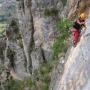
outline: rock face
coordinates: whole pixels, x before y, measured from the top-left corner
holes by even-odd
[[[67,3],[63,11],[61,16],[64,17],[68,17],[70,19],[76,19],[74,18],[78,16],[76,15],[78,15],[82,12],[87,12],[88,14],[87,10],[90,9],[87,7],[90,7],[90,0],[67,0]]]
[[[87,28],[86,32],[82,35],[81,39],[77,46],[78,47],[73,48],[72,46],[70,54],[65,65],[65,69],[62,77],[60,81],[58,82],[57,87],[58,88],[52,89],[50,90],[89,90],[90,88],[90,79],[89,75],[90,77],[90,71],[89,73],[90,69],[89,65],[90,61],[90,54],[89,56],[90,51],[89,48],[90,50],[90,29],[89,31],[90,27],[90,17],[87,21]]]
[[[54,69],[52,73],[50,87],[49,85],[49,90],[57,90],[58,85],[61,79],[64,72],[64,67],[67,60],[67,58],[72,49],[70,47],[67,51],[67,52],[65,56],[66,57],[61,57],[59,60],[59,62],[55,68]]]
[[[63,5],[61,1],[59,0],[47,0],[49,1],[43,0],[17,0],[17,9],[19,22],[20,28],[22,35],[23,42],[25,54],[27,62],[27,71],[30,72],[32,71],[32,69],[38,68],[39,65],[34,64],[33,66],[33,60],[36,64],[38,61],[38,64],[42,62],[47,61],[52,59],[52,53],[51,46],[53,45],[55,38],[56,28],[56,24],[55,24],[59,16],[59,15],[63,8]],[[40,61],[38,57],[37,58],[37,61],[35,57],[37,53],[37,56],[41,56],[40,57],[41,60]],[[34,51],[33,53],[33,49],[36,49],[35,53]],[[40,47],[42,51],[42,52],[39,49]],[[40,51],[39,53],[36,52]],[[41,53],[43,52],[43,54]]]
[[[73,66],[71,62],[68,61],[69,59],[67,59],[68,55],[69,57],[72,57],[70,56],[69,55],[72,54],[72,56],[73,57],[75,55],[73,54],[71,53],[75,52],[73,51],[74,49],[72,48],[66,53],[70,52],[67,56],[67,54],[66,54],[66,59],[63,59],[64,62],[66,62],[67,60],[68,63],[69,65],[66,64],[66,66],[65,63],[61,63],[62,62],[61,58],[59,64],[57,66],[53,71],[52,76],[50,87],[50,90],[66,90],[70,90],[70,88],[68,89],[67,86],[68,88],[68,84],[66,82],[70,82],[64,77],[61,76],[66,72],[64,71],[65,69],[68,71],[68,75],[66,77],[68,78],[70,76],[69,73],[70,73],[68,69],[67,68],[69,66],[70,64],[71,71],[73,71],[71,65],[74,67],[75,65],[78,66],[76,64]],[[90,1],[88,0],[67,0],[66,7],[65,5],[64,9],[61,14],[61,17],[66,17],[72,20],[73,18],[74,20],[76,16],[80,13],[84,11],[88,14],[90,12],[89,9],[90,5]],[[73,75],[73,80],[75,76],[76,75],[77,76],[79,76],[75,74],[75,75],[74,74],[73,72],[72,72],[74,76]],[[65,80],[62,80],[63,82],[62,84],[61,81],[62,77],[63,79]],[[78,64],[78,60],[77,61],[73,61],[73,62],[77,62]],[[76,50],[75,53],[77,53],[76,51],[79,49],[75,49]],[[73,58],[70,59],[72,62]],[[79,56],[80,53],[78,53],[78,56]],[[84,48],[82,46],[82,45],[80,47]],[[75,57],[78,59],[79,57]],[[66,68],[65,67],[64,69],[64,64],[65,66]],[[88,44],[90,43],[88,42],[87,42]],[[88,55],[89,54],[85,55],[88,56]],[[83,89],[80,89],[80,90],[83,90]],[[87,89],[85,89],[85,90],[89,90]],[[79,89],[74,89],[77,90]],[[87,33],[89,33],[88,31]],[[76,74],[77,72],[78,72],[77,70]],[[71,89],[73,90],[75,90],[73,89]],[[88,27],[89,29],[89,26]],[[64,83],[65,82],[65,85]],[[62,87],[64,88],[61,88]]]
[[[10,27],[7,27],[5,40],[0,40],[2,45],[0,45],[4,47],[4,49],[1,49],[3,47],[0,47],[0,54],[1,53],[3,57],[0,57],[0,63],[4,65],[5,67],[6,68],[10,70],[8,71],[12,74],[13,78],[18,79],[23,79],[26,77],[30,76],[30,72],[31,73],[35,70],[39,68],[41,64],[48,62],[48,60],[52,60],[53,54],[52,50],[51,48],[54,42],[58,35],[56,25],[56,21],[59,19],[61,11],[63,10],[63,2],[62,4],[61,0],[47,0],[49,1],[43,0],[16,0],[16,2],[13,0],[9,1],[11,2],[15,2],[13,3],[15,6],[15,3],[17,8],[16,7],[15,11],[17,10],[17,15],[14,17],[19,19],[14,22],[13,20],[12,20],[9,26]],[[3,5],[6,7],[5,4],[9,5],[5,2]],[[11,5],[11,3],[9,4],[10,5]]]
[[[27,74],[26,69],[26,65],[25,67],[26,62],[25,53],[24,52],[22,40],[20,32],[18,26],[18,22],[16,18],[16,20],[14,19],[12,20],[11,21],[11,22],[9,26],[6,31],[7,40],[6,41],[6,45],[5,56],[5,64],[4,62],[5,66],[6,66],[10,69],[11,73],[13,71],[15,73],[20,77],[23,78],[29,76],[29,74]],[[7,62],[8,60],[8,63],[6,63]],[[25,75],[26,74],[28,75]],[[24,76],[21,76],[22,75]]]
[[[33,72],[39,68],[41,64],[48,62],[50,60],[52,60],[53,54],[52,50],[51,48],[54,42],[58,35],[56,24],[57,20],[61,18],[61,16],[64,17],[68,17],[72,16],[72,19],[74,16],[72,15],[78,14],[75,12],[82,11],[84,10],[79,10],[81,3],[88,2],[89,4],[89,0],[67,0],[67,2],[65,8],[64,8],[63,0],[62,1],[60,0],[16,0],[17,6],[17,14],[18,18],[17,23],[13,22],[11,24],[7,29],[6,32],[6,36],[4,40],[0,40],[0,43],[2,43],[2,45],[0,45],[0,64],[3,64],[4,68],[6,68],[8,69],[10,74],[12,75],[14,79],[22,80],[30,76]],[[50,90],[87,90],[87,89],[89,85],[89,79],[87,81],[87,78],[89,78],[89,65],[88,66],[89,60],[89,19],[87,24],[88,28],[88,29],[84,35],[83,35],[79,44],[75,49],[71,48],[70,55],[68,58],[67,62],[67,64],[64,59],[62,59],[57,67],[57,70],[53,70],[55,71],[53,77],[54,80],[51,80],[52,83],[50,87]],[[3,73],[0,74],[1,75],[3,76]],[[65,71],[64,68],[64,64],[65,66]],[[19,26],[17,24],[18,22]],[[2,55],[6,54],[5,55],[5,56]],[[62,75],[63,73],[63,77]],[[1,76],[0,78],[1,80]]]

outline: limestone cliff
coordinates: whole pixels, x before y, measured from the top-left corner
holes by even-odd
[[[54,33],[56,32],[56,27],[55,23],[58,18],[59,14],[62,10],[63,9],[63,5],[61,1],[57,0],[48,0],[50,1],[41,0],[43,1],[37,0],[38,1],[34,0],[17,0],[17,9],[19,22],[20,28],[22,35],[22,39],[27,62],[27,71],[30,72],[32,71],[32,67],[34,69],[36,68],[37,69],[40,63],[46,62],[51,59],[52,59],[52,50],[50,49],[55,39],[55,37]],[[40,57],[41,58],[37,57],[36,58],[36,53],[38,57],[38,53]],[[42,54],[41,52],[43,52],[43,56]],[[39,54],[38,52],[39,50]],[[36,62],[37,64],[35,64]],[[47,16],[48,15],[50,16]]]
[[[63,9],[63,5],[62,1],[58,0],[48,0],[50,1],[42,0],[44,1],[36,0],[16,0],[16,2],[13,0],[16,5],[17,15],[11,20],[9,20],[9,22],[6,28],[6,35],[3,41],[5,44],[3,45],[4,47],[5,48],[1,51],[3,58],[4,56],[3,60],[1,60],[6,68],[9,69],[10,72],[14,79],[19,78],[23,79],[28,76],[34,72],[34,70],[37,70],[42,64],[47,62],[52,59],[53,52],[51,48],[52,47],[55,40],[58,35],[56,25],[56,23],[60,16],[60,14]],[[7,4],[11,5],[11,4],[4,2],[6,3],[2,5],[4,6]],[[3,44],[2,41],[1,44]],[[18,19],[13,19],[16,18]]]
[[[89,75],[89,73],[85,73],[89,71],[89,65],[85,63],[89,63],[89,45],[88,47],[89,43],[89,32],[90,18],[88,18],[86,22],[87,24],[87,28],[86,32],[82,35],[80,42],[77,46],[78,47],[74,48],[73,47],[69,49],[68,50],[65,56],[65,58],[61,58],[58,65],[57,66],[53,72],[52,77],[50,88],[50,90],[89,90],[89,80],[87,80],[87,79]],[[63,12],[61,13],[65,16],[63,17],[68,17],[70,19],[74,19],[76,16],[77,13],[79,12],[79,13],[84,11],[88,14],[90,13],[90,9],[89,11],[90,6],[90,2],[87,0],[88,1],[80,0],[81,1],[77,0],[73,0],[75,1],[68,0],[67,3],[67,4]],[[78,4],[78,8],[77,10],[77,6]],[[73,16],[74,14],[75,16]],[[64,66],[65,64],[65,68]],[[86,68],[87,66],[87,70]],[[76,2],[78,3],[75,3]]]
[[[90,82],[89,78],[90,72],[89,74],[90,69],[89,65],[90,59],[89,51],[89,47],[90,41],[89,43],[90,39],[89,41],[90,38],[89,37],[90,29],[89,31],[90,27],[90,17],[87,21],[87,29],[84,34],[83,34],[79,43],[78,43],[77,47],[73,48],[72,49],[69,56],[66,65],[65,63],[65,68],[64,73],[60,82],[58,82],[57,89],[54,90],[89,90],[90,88]]]
[[[67,18],[72,20],[76,18],[77,17],[79,13],[85,11],[88,15],[89,11],[90,1],[88,0],[16,0],[15,5],[16,3],[16,8],[17,14],[16,12],[15,18],[11,19],[6,28],[6,32],[5,37],[1,38],[0,39],[0,90],[4,90],[6,84],[5,83],[10,81],[8,80],[23,80],[23,86],[25,85],[22,90],[47,90],[49,86],[51,90],[90,90],[86,88],[90,88],[89,85],[89,48],[89,31],[90,19],[87,20],[87,29],[85,33],[83,34],[79,43],[76,48],[69,48],[65,56],[66,57],[59,58],[58,64],[56,65],[56,63],[52,63],[53,57],[53,52],[52,47],[58,37],[62,34],[57,31],[57,28],[56,23],[63,18]],[[53,64],[55,64],[51,66],[56,66],[53,71],[52,76],[51,78],[51,73],[52,67],[47,63]],[[19,89],[18,90],[21,88],[18,85]],[[43,67],[41,69],[40,65],[41,66]],[[29,81],[27,79],[28,77]],[[51,80],[51,85],[50,83]],[[30,89],[33,88],[35,89]]]

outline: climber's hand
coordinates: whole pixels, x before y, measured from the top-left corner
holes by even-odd
[[[87,29],[87,27],[83,27],[83,30],[86,31]]]
[[[86,31],[87,29],[86,24],[84,27]]]

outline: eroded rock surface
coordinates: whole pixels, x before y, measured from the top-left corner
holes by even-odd
[[[89,51],[90,47],[90,29],[89,31],[90,27],[90,17],[87,21],[87,29],[83,35],[82,36],[80,41],[76,47],[74,49],[72,46],[72,51],[71,51],[66,63],[65,66],[64,72],[62,77],[60,81],[58,82],[57,87],[58,88],[52,89],[50,90],[89,90],[90,88],[90,79],[89,75],[90,77],[90,71],[89,73],[90,69],[90,64],[89,66],[90,60],[90,54],[89,56],[90,50]]]

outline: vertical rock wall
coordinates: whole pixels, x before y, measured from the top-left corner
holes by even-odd
[[[28,76],[29,75],[26,70],[26,62],[27,64],[25,54],[23,47],[22,39],[20,31],[18,27],[18,20],[16,19],[12,19],[10,22],[9,26],[7,27],[6,34],[7,38],[6,43],[5,58],[5,66],[7,66],[11,72],[13,71],[15,73],[20,77],[23,78]]]
[[[72,50],[74,50],[72,47],[68,52],[69,54],[67,55],[66,53],[66,57],[69,56],[69,58],[67,59],[68,58],[58,61],[60,62],[54,70],[52,74],[52,78],[50,88],[50,90],[89,90],[89,89],[85,89],[81,88],[84,87],[79,85],[78,86],[77,88],[77,83],[81,84],[80,83],[84,81],[80,79],[81,81],[81,82],[79,81],[78,83],[78,79],[81,78],[79,77],[80,73],[79,74],[75,74],[79,71],[75,69],[75,65],[77,68],[77,64],[74,63],[78,63],[79,66],[80,64],[80,62],[78,62],[79,59],[84,62],[82,54],[79,52],[83,52],[81,48],[86,47],[88,46],[86,46],[80,45],[82,46],[78,46],[77,50],[75,47],[75,52]],[[90,10],[89,11],[90,5],[90,1],[88,0],[67,0],[67,2],[66,6],[65,6],[63,11],[62,12],[61,17],[67,17],[72,20],[76,18],[81,12],[86,12],[87,16],[89,14]],[[67,69],[68,74],[66,75],[68,76],[62,77],[63,73],[64,73],[65,76],[66,70],[63,69]],[[78,49],[79,50],[78,57],[77,55],[75,59],[74,57],[77,53]],[[73,76],[73,80],[72,81],[70,80],[67,79],[71,77],[72,79],[72,77],[70,76]],[[90,25],[89,20],[90,20],[89,18],[87,27],[89,28],[89,23]],[[66,66],[65,63],[67,60],[68,64]],[[74,66],[70,63],[73,62],[74,64]],[[73,68],[77,71],[72,70],[72,66]],[[82,41],[81,42],[87,41],[86,40],[86,39]],[[68,71],[68,66],[71,66],[69,69]],[[86,84],[87,88],[88,88],[88,85],[90,84]],[[90,30],[88,28],[87,33],[89,33],[88,31]],[[87,43],[89,44],[89,38]],[[78,78],[75,82],[75,79],[78,77]],[[88,54],[85,56],[89,57]],[[62,81],[60,84],[61,78],[62,80]],[[70,59],[71,60],[70,62],[68,61]],[[87,49],[85,48],[84,48],[85,50]],[[86,61],[89,62],[89,61],[90,60]],[[86,64],[84,65],[83,63],[84,67]],[[82,76],[82,77],[86,78],[83,76]],[[70,56],[73,55],[72,57]],[[70,83],[68,82],[71,81]],[[65,64],[65,68],[64,66]],[[70,70],[71,68],[71,72]],[[75,76],[76,78],[74,78]],[[78,61],[75,61],[76,60]],[[83,69],[84,71],[84,68]]]
[[[24,47],[24,51],[26,56],[27,64],[27,70],[28,72],[31,71],[32,66],[32,62],[31,59],[30,54],[33,48],[32,45],[34,44],[33,41],[33,34],[34,30],[33,25],[33,20],[31,10],[31,0],[19,0],[17,1],[18,7],[17,6],[18,10],[17,8],[18,13],[18,17],[20,26],[20,29],[22,34],[22,38]]]
[[[89,79],[87,82],[87,78],[89,77],[87,77],[89,74],[88,75],[84,72],[88,72],[84,67],[88,66],[88,70],[89,69],[89,65],[85,65],[87,64],[85,63],[84,62],[86,59],[86,57],[85,56],[87,56],[89,58],[89,55],[84,53],[87,51],[88,53],[87,48],[89,49],[88,45],[89,43],[89,38],[88,36],[88,41],[87,38],[87,37],[84,36],[86,35],[82,36],[82,38],[80,42],[80,46],[79,44],[75,49],[73,48],[72,47],[69,51],[69,56],[68,54],[69,58],[67,59],[66,57],[66,60],[64,58],[64,62],[67,60],[66,66],[65,63],[61,63],[58,64],[56,70],[55,68],[54,72],[52,76],[52,80],[50,80],[54,82],[51,82],[50,89],[51,90],[89,90]],[[90,5],[90,4],[89,0],[67,0],[67,3],[65,7],[63,13],[62,11],[62,16],[64,17],[68,17],[70,19],[74,19],[82,12],[86,12],[87,16],[89,14],[90,10],[89,11]],[[89,18],[86,23],[88,23],[87,26],[87,30],[85,34],[88,34],[89,32],[89,26],[90,18]],[[89,59],[88,59],[87,60],[86,62],[89,63]],[[82,71],[79,71],[77,70],[81,70],[81,66],[82,68]],[[81,64],[80,62],[83,62],[82,65]],[[60,62],[62,61],[60,58]],[[83,82],[85,81],[88,83]],[[65,64],[65,69],[64,67]],[[87,42],[85,41],[87,40]],[[72,69],[73,67],[73,71]],[[83,72],[81,73],[79,72]],[[64,75],[62,74],[64,73]],[[83,73],[83,75],[81,74]],[[80,68],[77,68],[78,67]],[[63,78],[62,76],[63,75]]]
[[[51,59],[52,59],[52,53],[51,46],[52,46],[57,35],[56,30],[56,22],[58,18],[61,15],[59,15],[63,8],[63,5],[61,1],[57,0],[47,0],[49,1],[43,0],[17,0],[17,11],[19,22],[20,28],[22,35],[22,37],[24,48],[25,53],[27,62],[27,70],[28,72],[32,70],[33,66],[34,61],[35,63],[36,54],[34,53],[37,53],[40,47],[41,49],[41,55],[40,53],[41,60],[39,60],[39,62],[41,61],[42,62],[47,61]],[[40,66],[36,64],[36,68],[38,68],[37,66]],[[46,15],[49,13],[49,16]],[[36,61],[37,63],[37,60]],[[35,69],[35,66],[34,67]]]
[[[59,82],[56,90],[89,90],[90,88],[90,79],[89,75],[90,77],[90,71],[89,73],[90,69],[90,64],[89,66],[90,61],[90,57],[89,52],[90,54],[89,50],[90,52],[89,48],[90,49],[89,45],[90,47],[90,29],[89,31],[90,27],[90,16],[89,19],[87,21],[87,28],[86,32],[82,35],[81,39],[77,46],[78,47],[73,48],[73,51],[72,49],[71,53],[68,58],[67,62],[65,66],[65,68],[61,81]]]

